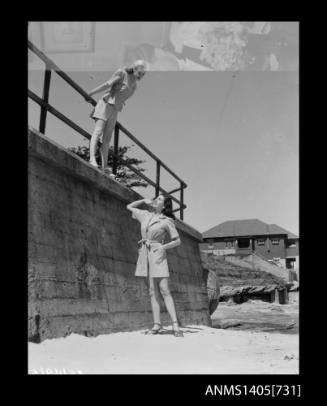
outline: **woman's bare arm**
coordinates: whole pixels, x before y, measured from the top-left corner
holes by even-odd
[[[88,93],[89,96],[91,96],[95,94],[108,89],[114,85],[114,84],[119,82],[122,78],[121,76],[117,75],[116,75],[109,79],[108,81],[97,87]]]
[[[138,200],[131,203],[126,206],[127,209],[130,210],[139,206],[143,203],[148,204],[148,205],[152,203],[152,200],[150,199],[140,199],[142,200]]]
[[[109,88],[108,84],[106,81],[105,83],[97,87],[88,93],[89,96],[93,96],[93,95],[105,90]]]
[[[180,245],[181,243],[181,241],[179,237],[175,237],[177,238],[171,239],[173,240],[168,243],[164,244],[159,248],[162,248],[166,250],[169,249],[174,248]]]

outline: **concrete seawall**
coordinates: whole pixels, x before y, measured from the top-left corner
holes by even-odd
[[[29,160],[28,165],[29,174],[28,181],[28,247],[29,341],[39,342],[45,339],[65,336],[73,332],[90,336],[119,331],[125,331],[148,327],[153,323],[146,279],[134,277],[138,250],[137,241],[141,238],[139,224],[125,207],[129,202],[140,199],[140,195],[110,179],[78,157],[31,128],[28,135]],[[183,221],[177,220],[176,225],[183,244],[167,252],[170,271],[170,288],[174,298],[179,319],[182,325],[193,324],[210,325],[207,291],[202,268],[198,244],[202,241],[201,234]],[[170,319],[161,301],[162,323],[170,323]]]

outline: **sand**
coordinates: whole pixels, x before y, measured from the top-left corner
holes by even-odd
[[[29,343],[29,374],[187,374],[299,374],[298,334],[288,334],[218,329],[205,326],[194,326],[183,327],[184,338],[173,337],[169,326],[165,327],[163,335],[146,335],[144,330],[129,332],[122,332],[94,337],[87,337],[75,334],[63,338],[47,340],[39,344]]]

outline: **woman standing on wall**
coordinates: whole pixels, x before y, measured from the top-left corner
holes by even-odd
[[[108,157],[110,141],[117,119],[118,112],[121,111],[126,100],[132,96],[136,88],[136,81],[141,79],[145,75],[146,69],[146,63],[142,60],[138,60],[129,67],[124,67],[117,70],[109,80],[91,91],[88,95],[91,96],[102,91],[106,92],[97,103],[91,114],[91,118],[95,119],[95,126],[90,143],[90,158],[89,163],[94,166],[98,167],[95,156],[98,141],[102,138],[101,159],[102,170],[112,175],[111,171],[108,167]]]
[[[161,331],[160,312],[160,308],[158,299],[159,291],[163,297],[166,308],[171,318],[173,325],[173,332],[175,337],[183,337],[183,333],[179,328],[174,302],[168,286],[169,271],[168,266],[166,250],[176,247],[181,243],[180,238],[175,226],[174,221],[175,217],[172,211],[172,202],[171,197],[160,195],[154,200],[144,199],[133,202],[126,206],[132,213],[132,217],[141,223],[141,232],[142,238],[139,242],[141,246],[136,268],[135,276],[148,277],[149,283],[149,290],[154,323],[153,328],[148,331],[148,334],[157,334]],[[136,208],[143,203],[149,205],[151,211]],[[171,241],[167,243],[164,243],[168,236]]]

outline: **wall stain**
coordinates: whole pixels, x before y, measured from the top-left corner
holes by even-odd
[[[101,272],[93,265],[88,262],[88,252],[85,246],[82,254],[81,254],[77,268],[77,273],[78,293],[78,297],[82,299],[95,300],[101,300],[105,298],[107,305],[107,309],[109,312],[109,301],[101,280]]]

